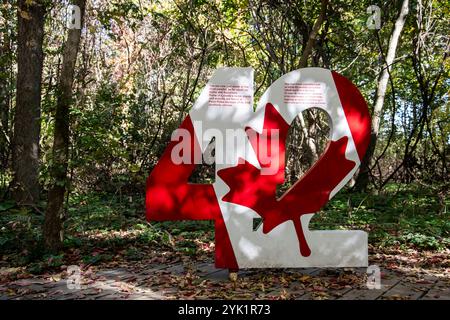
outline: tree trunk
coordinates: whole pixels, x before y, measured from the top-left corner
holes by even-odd
[[[373,157],[378,137],[383,107],[391,66],[394,60],[399,39],[406,20],[407,15],[409,11],[409,0],[404,0],[403,2],[389,41],[389,45],[384,68],[381,73],[378,82],[375,102],[373,110],[371,129],[371,137],[368,149],[361,163],[361,168],[355,183],[355,190],[362,191],[367,189],[369,181],[370,165]]]
[[[56,251],[61,247],[63,230],[62,224],[64,197],[67,187],[68,150],[69,146],[70,107],[72,100],[72,90],[74,78],[74,72],[81,35],[81,29],[69,29],[67,39],[64,48],[62,65],[57,90],[57,103],[56,108],[54,137],[52,153],[53,161],[50,173],[52,183],[48,193],[48,200],[43,231],[44,240],[47,248],[51,251]],[[83,22],[86,1],[84,0],[73,1],[80,8],[81,18]]]
[[[8,34],[9,30],[7,23],[1,28],[5,30],[0,35],[0,170],[6,170],[8,163],[10,144],[9,120],[10,110],[11,73],[10,71],[12,62],[11,43],[10,35]],[[3,6],[1,9],[1,13],[5,20],[5,22],[11,18],[9,10],[7,6],[9,0],[3,0]]]
[[[313,26],[302,52],[302,56],[299,63],[299,68],[303,68],[307,67],[308,59],[312,52],[318,34],[323,24],[326,20],[327,10],[329,0],[321,0],[321,9],[320,13]],[[305,144],[306,148],[305,153],[305,159],[307,159],[307,165],[312,166],[319,156],[317,152],[317,148],[314,140],[310,134],[307,126],[313,126],[312,117],[308,113],[306,110],[306,118],[311,121],[307,123],[302,112],[298,116],[300,122],[300,126],[305,140]]]
[[[18,68],[16,90],[16,107],[14,119],[13,154],[13,165],[14,177],[12,185],[13,198],[20,204],[35,204],[39,198],[39,183],[38,179],[39,169],[40,110],[42,69],[43,63],[43,48],[44,24],[45,8],[44,1],[34,1],[18,0],[18,41],[17,58]]]
[[[321,3],[321,11],[316,21],[313,26],[312,31],[310,32],[308,40],[305,47],[303,49],[302,56],[299,63],[299,68],[303,68],[307,66],[307,62],[316,41],[317,35],[323,24],[326,19],[327,8],[328,4],[328,0],[322,0]]]

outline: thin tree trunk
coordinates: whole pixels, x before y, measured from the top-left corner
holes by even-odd
[[[18,43],[17,56],[18,67],[16,91],[16,107],[14,121],[13,152],[13,163],[14,177],[12,185],[13,198],[20,204],[35,204],[39,198],[39,183],[38,179],[39,169],[40,110],[43,57],[44,18],[46,9],[43,1],[34,1],[18,0]]]
[[[69,143],[70,107],[72,100],[72,90],[74,79],[74,72],[81,35],[81,29],[70,29],[64,46],[62,68],[58,82],[54,137],[52,153],[53,161],[52,167],[50,172],[52,183],[48,193],[48,201],[43,230],[43,234],[46,247],[51,251],[55,251],[61,248],[63,235],[62,221],[64,198],[65,193],[67,190],[67,176]],[[83,21],[86,0],[78,0],[73,3],[80,8],[81,17],[81,21]]]
[[[307,66],[307,62],[316,41],[317,35],[323,24],[326,19],[328,0],[322,0],[321,3],[321,11],[316,21],[313,26],[312,31],[310,32],[308,40],[305,47],[304,48],[302,54],[302,56],[299,63],[299,68],[303,68]]]
[[[327,10],[328,4],[328,0],[321,0],[321,10],[319,15],[315,22],[307,40],[306,44],[303,49],[302,56],[299,63],[299,68],[303,68],[307,67],[308,59],[312,52],[318,34],[323,24],[326,20]],[[301,112],[298,117],[299,117],[301,129],[303,134],[305,138],[305,145],[308,147],[305,151],[306,155],[305,158],[308,162],[307,166],[311,166],[318,158],[317,148],[314,140],[309,133],[305,119],[305,118]],[[307,115],[309,121],[311,117]],[[307,123],[310,125],[314,125],[315,124]]]
[[[11,51],[11,41],[9,33],[9,28],[6,22],[8,18],[11,19],[7,6],[9,0],[2,0],[3,6],[0,13],[4,16],[5,25],[1,28],[5,30],[0,35],[0,170],[6,170],[8,163],[10,144],[9,122],[10,108],[11,73],[10,72],[12,62],[11,59],[12,54]]]
[[[368,149],[361,163],[361,168],[355,183],[355,190],[362,191],[367,189],[369,181],[370,166],[374,153],[380,128],[380,124],[384,102],[391,66],[394,60],[398,43],[409,11],[409,0],[404,0],[403,2],[389,41],[389,45],[384,67],[378,81],[375,103],[373,110],[371,129],[371,138]]]

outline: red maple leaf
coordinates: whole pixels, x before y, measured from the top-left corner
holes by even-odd
[[[274,174],[264,174],[263,170],[257,168],[250,163],[240,158],[239,165],[218,171],[219,177],[230,187],[230,191],[221,200],[251,208],[263,218],[263,233],[268,233],[277,226],[289,220],[293,221],[299,242],[301,256],[309,256],[311,253],[302,229],[300,217],[304,214],[317,212],[329,199],[329,194],[356,165],[354,161],[346,159],[345,154],[348,138],[344,137],[336,141],[330,141],[326,150],[320,158],[307,172],[303,177],[299,180],[284,194],[278,200],[276,196],[277,185],[283,183],[285,166],[284,159],[286,137],[289,126],[270,102],[266,107],[263,131],[260,135],[252,129],[246,128],[249,139],[261,163],[261,146],[269,147],[273,129],[278,129],[278,135],[279,139],[278,148],[273,149],[268,152],[272,161],[277,160],[279,167]],[[266,168],[273,163],[261,164],[262,169]]]

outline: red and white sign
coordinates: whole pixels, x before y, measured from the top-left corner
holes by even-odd
[[[147,219],[155,221],[174,220],[215,220],[216,267],[228,269],[274,267],[345,267],[367,266],[367,234],[362,231],[323,230],[311,231],[307,228],[313,215],[349,181],[359,166],[367,148],[370,137],[370,118],[366,103],[359,91],[349,80],[334,72],[320,68],[307,68],[294,71],[282,76],[269,87],[253,111],[253,70],[249,68],[222,68],[215,72],[180,127],[173,135],[172,140],[147,180],[146,203]],[[279,199],[276,195],[277,185],[283,184],[285,168],[285,146],[288,130],[295,117],[306,109],[313,107],[320,108],[329,114],[331,132],[328,146],[325,152],[309,171],[302,177]],[[213,136],[215,140],[216,181],[212,184],[192,184],[187,182],[195,167],[199,164]],[[263,218],[262,228],[253,231],[253,218]]]

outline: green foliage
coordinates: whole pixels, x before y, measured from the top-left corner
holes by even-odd
[[[391,184],[380,195],[362,194],[350,192],[339,192],[334,199],[330,201],[320,214],[314,216],[311,222],[311,229],[322,229],[333,228],[337,225],[341,229],[359,229],[369,232],[369,240],[372,244],[382,246],[399,245],[421,249],[441,250],[449,247],[450,227],[450,217],[447,211],[449,203],[447,198],[442,205],[439,197],[432,190],[414,185],[407,185]]]
[[[142,194],[130,196],[112,195],[108,193],[89,193],[87,194],[75,194],[70,198],[68,216],[65,222],[65,238],[63,251],[55,255],[48,255],[42,245],[40,235],[41,215],[36,211],[11,207],[11,202],[0,203],[0,207],[9,208],[0,212],[0,221],[2,225],[0,232],[0,250],[11,265],[26,265],[30,273],[38,273],[72,263],[75,249],[77,262],[92,265],[112,262],[119,257],[131,261],[140,261],[148,257],[148,250],[167,251],[195,257],[202,253],[199,242],[206,244],[214,243],[214,221],[173,221],[150,223],[146,222],[143,207],[144,199]],[[312,219],[310,229],[335,229],[366,230],[369,234],[369,244],[381,248],[388,247],[410,248],[439,251],[450,247],[450,219],[447,209],[449,202],[446,198],[443,204],[433,190],[414,185],[399,185],[390,184],[386,191],[378,195],[362,194],[344,190],[328,203],[324,209]]]
[[[75,72],[74,101],[70,108],[69,182],[59,181],[68,188],[69,196],[64,223],[64,248],[60,254],[48,255],[42,243],[41,229],[45,210],[45,202],[34,208],[18,207],[9,199],[8,186],[12,180],[12,159],[8,140],[12,142],[15,99],[17,10],[10,0],[1,5],[0,32],[9,38],[11,47],[0,55],[0,88],[1,98],[0,113],[0,193],[0,252],[6,264],[28,266],[29,271],[37,273],[74,261],[90,264],[110,263],[119,258],[135,261],[147,258],[144,254],[154,249],[195,256],[200,254],[199,241],[207,244],[214,241],[214,223],[210,221],[191,221],[147,223],[144,218],[145,179],[162,154],[174,129],[179,126],[212,73],[217,67],[252,67],[255,71],[255,102],[271,83],[287,72],[297,69],[311,30],[319,14],[321,1],[251,1],[246,0],[196,1],[99,0],[90,4]],[[448,92],[450,60],[444,58],[448,48],[449,2],[427,1],[412,2],[391,72],[393,87],[388,86],[375,156],[382,156],[371,171],[376,193],[364,194],[341,191],[312,221],[312,229],[359,229],[368,231],[370,244],[381,247],[394,246],[427,250],[441,250],[449,247],[448,181],[448,156],[450,149],[450,130]],[[340,72],[359,87],[369,106],[373,107],[378,77],[384,66],[383,60],[398,11],[398,3],[386,1],[378,4],[382,11],[382,29],[376,32],[366,28],[366,9],[373,1],[330,1],[326,21],[320,29],[307,65],[326,68]],[[65,2],[55,2],[46,17],[41,107],[40,180],[45,198],[51,167],[57,85],[66,32],[62,16],[66,9]],[[309,164],[301,162],[303,152],[300,143],[289,164],[297,164],[296,174],[307,171]],[[193,180],[210,182],[207,177],[213,167],[202,166],[193,176]],[[318,116],[307,129],[313,133],[328,125]],[[398,165],[400,169],[392,177],[392,182],[381,188],[381,183]],[[296,141],[306,141],[301,130],[297,130]],[[315,142],[326,140],[317,134]]]
[[[5,252],[10,251],[19,252],[23,251],[27,253],[32,249],[39,247],[39,243],[41,238],[41,233],[40,226],[43,221],[42,215],[36,211],[25,207],[16,207],[14,202],[7,201],[0,204],[0,252]],[[18,256],[17,259],[22,259],[24,256]]]

